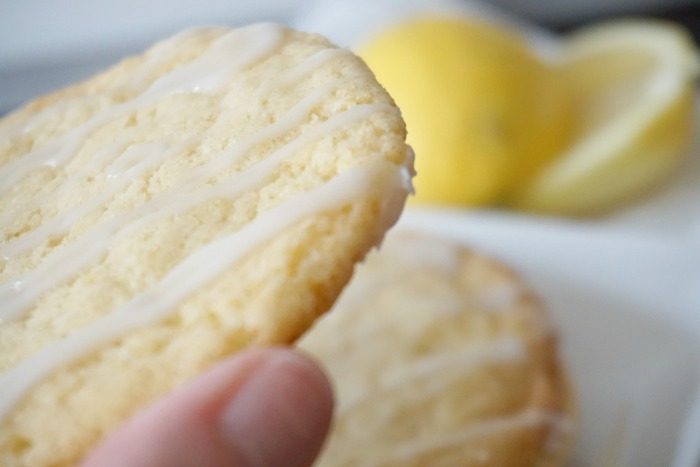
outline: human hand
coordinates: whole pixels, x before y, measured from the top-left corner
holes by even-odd
[[[247,350],[217,365],[204,374],[138,413],[109,436],[88,457],[81,467],[276,467],[305,467],[311,465],[321,446],[328,430],[332,414],[333,398],[328,380],[316,364],[292,350],[280,348]]]

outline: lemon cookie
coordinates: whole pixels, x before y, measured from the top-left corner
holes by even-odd
[[[368,256],[332,311],[321,319],[301,340],[299,345],[323,362],[335,383],[338,401],[335,425],[320,462],[321,467],[342,466],[563,466],[572,428],[570,395],[558,359],[552,329],[538,302],[514,275],[498,263],[448,241],[419,234],[402,232],[389,235],[380,253]]]
[[[410,188],[411,156],[399,111],[360,59],[318,37],[268,23],[236,29],[210,28],[186,31],[84,82],[32,102],[0,121],[0,466],[60,466],[73,464],[105,433],[132,412],[223,357],[249,344],[290,343],[330,306],[350,276],[353,267],[397,219]]]

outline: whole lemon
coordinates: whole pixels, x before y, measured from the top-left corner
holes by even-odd
[[[568,94],[555,69],[536,57],[519,35],[502,26],[473,19],[420,18],[406,21],[386,29],[359,48],[359,52],[400,107],[407,125],[409,142],[415,150],[417,175],[415,179],[416,201],[466,205],[478,205],[503,201],[519,186],[525,183],[565,145],[571,125],[568,118]]]

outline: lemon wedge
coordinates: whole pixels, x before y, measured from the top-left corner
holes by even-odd
[[[498,24],[475,18],[458,18],[420,17],[407,20],[385,29],[368,40],[358,51],[400,107],[408,128],[408,141],[416,152],[415,201],[468,206],[497,203],[505,199],[514,188],[525,183],[564,148],[570,133],[569,94],[556,69],[537,57],[518,33]]]
[[[563,70],[572,92],[576,122],[572,143],[554,162],[535,177],[532,183],[519,193],[516,204],[525,209],[551,213],[587,215],[606,211],[629,199],[639,196],[666,178],[678,164],[689,144],[693,109],[693,80],[698,71],[698,59],[691,39],[682,28],[667,23],[640,20],[604,24],[581,31],[566,40]]]

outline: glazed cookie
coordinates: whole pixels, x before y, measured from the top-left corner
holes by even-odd
[[[572,427],[572,403],[560,364],[552,329],[535,298],[513,274],[498,263],[445,240],[412,233],[390,234],[380,253],[369,255],[331,312],[324,316],[298,343],[323,363],[335,384],[338,401],[335,426],[318,465],[322,467],[353,466],[471,466],[504,467],[563,466]]]
[[[104,434],[131,413],[227,355],[251,344],[291,343],[332,303],[352,273],[353,267],[397,219],[410,186],[411,156],[399,111],[360,59],[321,38],[268,23],[237,29],[211,28],[186,31],[87,81],[32,102],[0,122],[0,372],[0,466],[71,466]]]

